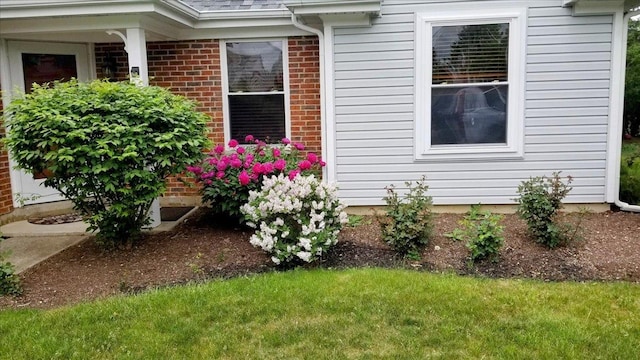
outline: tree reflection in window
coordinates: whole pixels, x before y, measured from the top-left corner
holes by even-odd
[[[431,141],[431,145],[493,143],[506,143],[508,76],[509,23],[453,26],[433,26],[432,37]]]
[[[282,42],[237,42],[233,43],[227,43],[227,61],[229,85],[229,92],[258,92],[283,91],[283,74],[282,51]]]

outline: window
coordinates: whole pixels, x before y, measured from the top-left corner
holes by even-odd
[[[227,140],[234,138],[242,143],[248,134],[264,140],[276,142],[285,137],[289,137],[289,114],[288,87],[287,56],[286,41],[279,41],[263,41],[221,42],[221,51],[223,78],[223,87],[225,114],[225,136]]]
[[[524,10],[502,10],[497,11],[471,10],[449,13],[435,12],[439,15],[417,14],[416,21],[416,158],[421,159],[454,159],[522,156],[523,111],[524,33]]]

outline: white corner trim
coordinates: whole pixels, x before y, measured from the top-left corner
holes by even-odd
[[[327,167],[326,165],[327,182],[338,182],[337,173],[336,134],[335,101],[334,52],[333,44],[334,38],[334,29],[332,25],[324,23],[324,48],[325,52],[324,57],[325,66],[324,71],[325,71],[324,78],[320,81],[324,81],[326,101],[326,146],[327,150],[326,157]]]
[[[292,23],[298,29],[314,34],[318,37],[319,49],[319,82],[320,90],[321,144],[321,157],[326,162],[330,153],[328,147],[327,143],[329,136],[327,132],[327,120],[329,119],[327,116],[327,98],[326,94],[328,86],[326,80],[326,66],[327,58],[325,55],[325,37],[323,31],[300,23],[296,15],[292,13],[291,17]],[[329,179],[330,173],[326,165],[322,171],[323,181],[328,182],[335,182],[335,173],[331,174],[331,180]],[[335,159],[333,147],[330,151]],[[330,121],[333,122],[333,117]]]
[[[606,182],[605,186],[606,202],[610,203],[614,203],[623,210],[629,211],[640,212],[640,206],[623,202],[619,199],[622,135],[625,82],[626,43],[628,27],[628,19],[631,17],[632,13],[625,15],[621,9],[614,14],[613,31],[612,57],[611,64],[611,85],[609,111],[608,144],[606,162]]]

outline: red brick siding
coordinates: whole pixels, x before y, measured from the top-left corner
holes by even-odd
[[[219,40],[197,40],[193,41],[165,42],[147,43],[150,84],[166,87],[175,93],[185,96],[198,102],[199,110],[207,114],[211,119],[208,124],[211,140],[216,144],[224,141],[222,85],[220,63]],[[295,37],[288,40],[289,54],[290,93],[292,140],[303,142],[307,145],[308,151],[321,153],[320,108],[319,48],[317,37]],[[97,44],[96,49],[96,62],[98,66],[98,76],[102,77],[101,67],[108,52],[119,63],[116,80],[125,80],[127,75],[127,59],[121,44]],[[197,194],[197,189],[186,186],[176,178],[170,178],[168,184],[167,196],[188,196]]]
[[[288,40],[289,56],[290,98],[291,126],[292,140],[304,142],[307,146],[308,151],[321,154],[321,129],[320,104],[319,46],[318,39],[314,37],[295,37]]]
[[[10,178],[10,169],[7,151],[0,144],[0,215],[7,214],[13,210],[12,193]],[[4,137],[5,132],[4,125],[0,119],[0,140]],[[0,100],[0,114],[2,113],[3,105]]]

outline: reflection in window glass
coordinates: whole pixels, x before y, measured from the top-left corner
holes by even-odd
[[[431,145],[470,144],[505,144],[507,135],[508,58],[509,38],[509,23],[454,26],[433,26],[432,31],[432,74],[431,97]]]
[[[229,92],[254,92],[283,91],[283,73],[282,50],[282,42],[235,42],[237,43],[226,43]]]
[[[432,104],[431,125],[432,145],[457,144],[500,143],[506,143],[506,123],[507,85],[489,86],[449,87],[432,89]]]
[[[59,80],[67,80],[77,77],[76,60],[74,55],[31,54],[23,52],[22,57],[25,91],[30,93],[33,83],[42,84]]]
[[[229,108],[231,129],[231,137],[242,143],[247,135],[252,135],[255,137],[268,142],[278,142],[286,136],[285,131],[285,121],[284,114],[285,110],[284,97],[280,94],[269,95],[229,96]]]
[[[268,42],[226,42],[226,51],[228,90],[228,113],[231,137],[242,143],[247,135],[252,135],[256,138],[276,143],[286,136],[285,110],[286,112],[283,72],[283,51],[284,43],[280,41]]]

